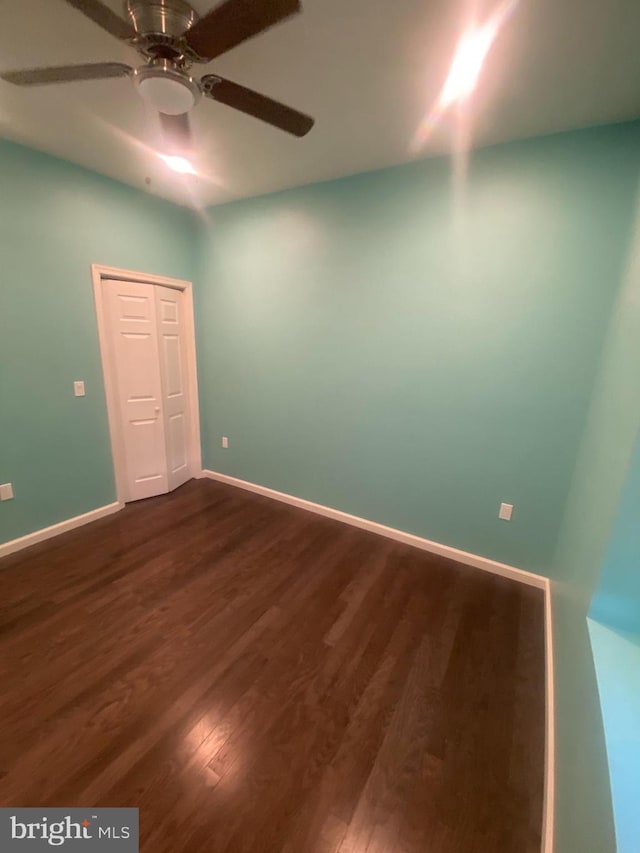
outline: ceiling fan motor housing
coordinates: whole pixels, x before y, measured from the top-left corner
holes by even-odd
[[[166,59],[181,67],[187,67],[194,61],[198,61],[198,56],[190,47],[185,36],[200,17],[185,0],[125,0],[125,11],[131,23],[134,33],[133,43],[140,53],[151,60]]]
[[[154,35],[171,37],[176,39],[182,37],[198,19],[198,15],[185,0],[125,0],[125,11],[135,30],[139,35],[146,36]]]

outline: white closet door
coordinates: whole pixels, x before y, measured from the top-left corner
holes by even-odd
[[[181,291],[166,287],[154,286],[160,359],[160,370],[162,382],[162,406],[166,447],[166,462],[169,492],[190,479],[189,450],[189,415],[188,382],[186,367],[186,347],[184,317],[184,297]]]
[[[126,470],[126,500],[131,501],[165,493],[169,490],[169,482],[162,401],[163,397],[158,342],[158,327],[155,290],[153,286],[132,282],[108,280],[103,282],[112,370],[115,374],[120,426],[121,450]]]

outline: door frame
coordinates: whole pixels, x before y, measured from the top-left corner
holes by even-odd
[[[195,336],[195,329],[192,282],[97,264],[92,264],[91,269],[98,335],[108,419],[111,450],[117,501],[124,506],[126,493],[126,475],[124,446],[117,402],[115,367],[111,360],[107,329],[106,312],[104,304],[102,281],[108,279],[162,286],[182,291],[184,295],[184,325],[187,358],[186,365],[189,400],[189,411],[190,421],[188,441],[189,471],[191,477],[202,477],[199,404]]]

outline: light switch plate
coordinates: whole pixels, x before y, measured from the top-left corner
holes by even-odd
[[[499,519],[507,521],[511,520],[514,507],[510,504],[505,503],[501,503],[499,514]]]
[[[228,437],[224,436],[223,436],[221,440],[221,444],[222,448],[228,448]]]
[[[85,386],[84,381],[74,381],[74,395],[77,397],[81,397],[85,396]]]
[[[0,501],[10,500],[14,498],[13,488],[11,483],[9,483],[0,485]]]

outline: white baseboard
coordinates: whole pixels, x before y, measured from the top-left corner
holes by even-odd
[[[551,583],[550,579],[545,579],[545,659],[546,681],[546,724],[545,769],[543,824],[542,853],[553,853],[554,845],[555,784],[555,680],[553,634]]]
[[[5,542],[0,544],[0,558],[28,547],[114,513],[121,509],[125,505],[119,502],[114,502],[78,516],[63,521],[45,528],[38,530],[19,538]]]
[[[545,590],[547,581],[545,577],[505,564],[426,539],[398,529],[393,528],[294,496],[224,474],[204,469],[202,476],[235,486],[351,525],[395,540],[446,558]]]

